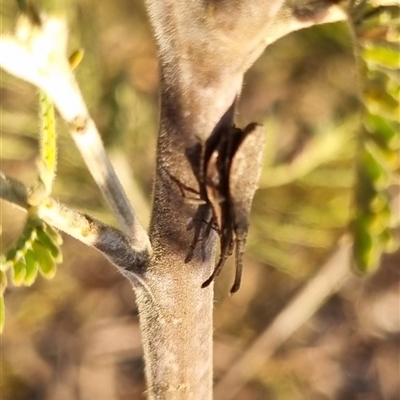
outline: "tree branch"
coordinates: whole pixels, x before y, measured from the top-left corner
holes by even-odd
[[[48,198],[41,204],[34,209],[38,217],[50,225],[62,231],[83,243],[100,251],[114,264],[118,267],[120,271],[134,281],[140,278],[132,275],[143,273],[144,266],[148,257],[148,252],[134,249],[125,235],[117,229],[103,223],[86,214],[73,210],[51,198]],[[0,197],[23,210],[27,211],[31,208],[29,204],[29,193],[24,184],[17,180],[5,176],[4,174],[0,173]]]
[[[68,124],[70,132],[89,170],[111,208],[124,232],[138,251],[144,251],[150,248],[149,240],[146,232],[139,222],[112,167],[94,122],[90,116],[66,56],[67,36],[67,29],[63,20],[40,15],[40,24],[33,24],[24,16],[20,18],[16,28],[15,35],[2,35],[0,41],[0,66],[6,71],[39,87],[51,98],[61,115]]]
[[[234,123],[234,103],[241,89],[244,74],[265,48],[274,41],[292,31],[320,23],[346,19],[346,15],[329,1],[321,1],[325,5],[304,18],[295,13],[292,2],[281,7],[282,1],[228,1],[146,0],[158,46],[161,68],[161,106],[153,210],[150,228],[150,237],[154,252],[150,260],[145,279],[154,295],[151,300],[139,290],[136,291],[144,344],[147,380],[149,384],[149,399],[212,399],[212,339],[212,286],[201,290],[199,285],[209,277],[214,266],[216,234],[211,233],[206,239],[202,233],[209,211],[208,206],[197,206],[184,200],[181,187],[200,193],[198,174],[201,169],[202,151],[207,141],[215,132],[224,129],[227,133]]]

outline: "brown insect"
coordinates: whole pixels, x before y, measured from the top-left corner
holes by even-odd
[[[209,150],[204,160],[204,191],[206,199],[212,210],[212,221],[216,226],[220,239],[221,254],[217,264],[211,276],[201,286],[206,288],[220,273],[227,259],[235,248],[236,264],[235,280],[230,292],[234,293],[238,291],[240,287],[243,264],[242,260],[249,226],[249,217],[251,205],[258,183],[262,168],[262,162],[265,144],[264,131],[261,125],[252,122],[244,130],[234,127],[221,131],[213,149]]]

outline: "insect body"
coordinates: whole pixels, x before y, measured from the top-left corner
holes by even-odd
[[[221,254],[217,264],[211,276],[203,283],[202,287],[208,286],[219,274],[228,258],[236,247],[236,271],[234,283],[231,289],[231,294],[239,290],[241,279],[243,254],[248,232],[250,208],[255,193],[262,168],[262,161],[265,143],[263,127],[255,123],[251,123],[244,130],[234,127],[221,131],[217,142],[204,161],[204,190],[213,215],[213,222],[216,226],[220,237]]]

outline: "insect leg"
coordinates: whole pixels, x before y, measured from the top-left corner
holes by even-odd
[[[203,283],[201,287],[204,288],[210,285],[210,284],[220,273],[226,261],[232,252],[233,244],[231,233],[229,233],[230,240],[227,240],[223,245],[221,249],[221,254],[218,262],[213,272],[209,278]]]
[[[230,295],[235,293],[239,290],[241,283],[242,274],[243,266],[243,257],[245,246],[246,240],[246,236],[242,237],[244,238],[236,238],[235,243],[236,241],[235,247],[236,245],[235,252],[235,261],[236,265],[235,278],[233,285],[230,291]]]

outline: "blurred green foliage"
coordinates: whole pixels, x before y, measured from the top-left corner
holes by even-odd
[[[350,20],[354,32],[363,84],[361,98],[363,105],[362,127],[359,135],[357,153],[357,173],[358,173],[355,217],[353,225],[355,265],[360,272],[375,271],[379,265],[382,251],[394,251],[398,245],[398,238],[394,237],[397,223],[390,197],[389,190],[392,186],[398,184],[400,168],[400,83],[399,79],[400,69],[400,6],[373,6],[366,1],[351,3]]]

